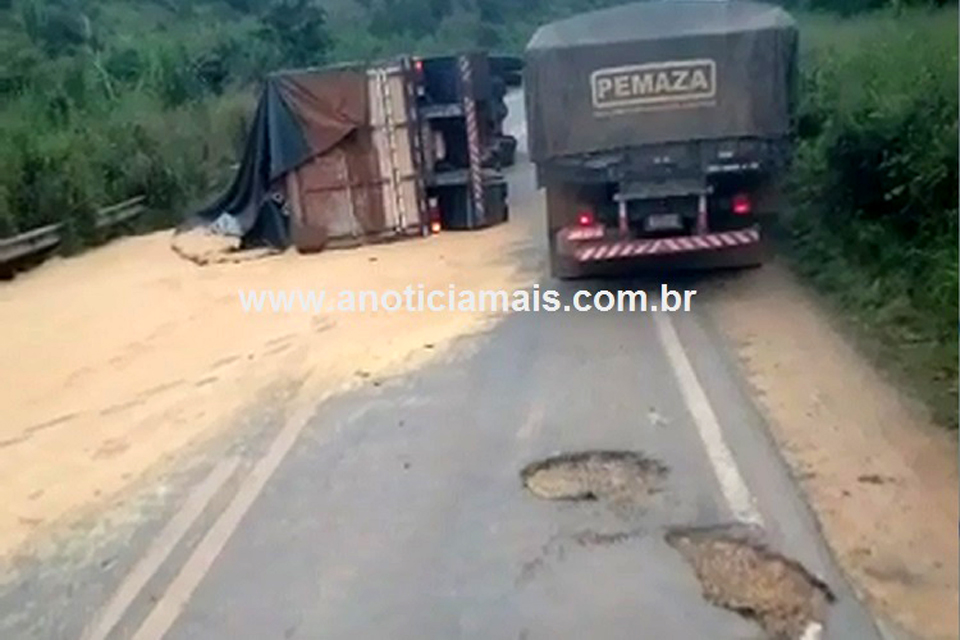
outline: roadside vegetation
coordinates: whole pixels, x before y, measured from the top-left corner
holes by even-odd
[[[53,222],[65,222],[72,248],[95,242],[94,213],[101,206],[144,193],[156,215],[154,224],[168,224],[226,182],[241,151],[259,79],[272,70],[383,57],[403,52],[434,53],[477,45],[497,50],[519,50],[539,22],[614,2],[607,0],[527,0],[521,4],[506,0],[0,0],[0,238]]]
[[[844,20],[811,15],[801,20],[803,31],[800,143],[792,177],[793,212],[787,219],[791,252],[795,266],[834,301],[852,321],[864,329],[865,346],[902,377],[932,407],[938,422],[957,428],[958,299],[958,58],[958,17],[956,7],[881,12]]]

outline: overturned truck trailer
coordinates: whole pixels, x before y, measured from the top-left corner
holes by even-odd
[[[266,78],[237,177],[223,196],[195,217],[227,235],[240,236],[245,247],[266,245],[282,249],[292,244],[302,251],[315,251],[335,243],[351,243],[404,234],[421,234],[426,230],[425,204],[412,95],[413,72],[407,60],[373,67],[347,66],[280,72]]]
[[[472,228],[505,220],[506,194],[502,176],[481,166],[483,140],[476,135],[477,127],[461,126],[475,135],[447,136],[446,155],[456,161],[462,158],[462,166],[436,163],[434,143],[438,118],[431,117],[424,97],[435,94],[423,61],[405,56],[394,61],[370,65],[349,65],[282,72],[270,75],[264,84],[239,171],[227,193],[191,219],[187,226],[202,224],[218,232],[240,238],[242,247],[267,246],[282,249],[292,244],[302,252],[317,251],[330,246],[347,246],[402,236],[427,235],[433,225]],[[486,58],[479,54],[451,57],[456,87],[469,86]],[[474,92],[460,90],[451,98],[460,113],[476,117],[477,105],[483,104]],[[440,178],[446,178],[446,189],[437,194]],[[440,173],[441,168],[456,169],[460,173]]]
[[[793,19],[780,8],[756,2],[671,0],[638,3],[587,13],[539,28],[526,50],[525,92],[530,154],[537,167],[538,184],[546,189],[548,226],[553,272],[560,277],[624,270],[633,266],[700,266],[756,264],[762,259],[760,222],[777,208],[777,182],[789,158],[797,58],[797,32]]]

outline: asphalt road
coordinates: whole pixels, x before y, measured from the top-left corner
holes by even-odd
[[[157,560],[159,570],[114,613],[117,623],[108,637],[154,640],[263,638],[482,639],[763,638],[758,624],[707,602],[692,569],[663,538],[672,528],[726,525],[747,520],[769,546],[825,579],[837,596],[826,620],[824,638],[879,638],[871,619],[839,575],[812,518],[727,355],[722,341],[696,307],[685,314],[599,313],[514,314],[484,335],[467,338],[434,364],[386,384],[338,397],[317,407],[296,429],[282,431],[256,464],[220,469],[233,480],[215,486],[217,497],[196,521],[184,523],[185,539]],[[553,454],[597,449],[638,451],[666,466],[661,491],[626,513],[597,502],[554,502],[537,499],[524,488],[519,474],[525,465]],[[5,637],[78,637],[135,567],[119,562],[68,597],[59,593],[42,612],[34,602],[45,593],[37,590],[0,597],[0,611],[31,599],[30,616],[52,621],[46,624],[10,623]],[[528,164],[510,170],[512,217],[538,234],[543,207]],[[159,522],[134,543],[137,558],[149,556],[165,523]],[[545,276],[541,284],[562,289],[607,286],[596,282],[560,285]],[[584,532],[617,539],[610,544],[584,544]],[[512,97],[512,127],[520,127],[519,101]],[[539,236],[526,259],[542,262]],[[708,278],[694,281],[697,287],[711,286]]]

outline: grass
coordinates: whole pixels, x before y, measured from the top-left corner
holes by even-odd
[[[957,428],[958,321],[957,128],[957,9],[878,13],[844,21],[817,16],[801,18],[803,94],[800,116],[801,138],[792,177],[793,208],[786,220],[788,252],[797,268],[860,330],[865,348],[930,407],[935,420],[951,428]]]
[[[28,99],[9,107],[4,115],[5,127],[0,133],[0,191],[8,196],[0,201],[0,229],[0,235],[15,233],[48,223],[65,220],[76,224],[82,235],[97,207],[143,193],[152,210],[171,212],[187,199],[223,186],[224,177],[239,154],[255,97],[250,90],[236,90],[201,102],[192,102],[168,109],[160,108],[156,97],[144,92],[132,92],[95,117],[87,115],[51,128],[45,121],[48,117]],[[164,221],[171,223],[174,217],[168,213]]]

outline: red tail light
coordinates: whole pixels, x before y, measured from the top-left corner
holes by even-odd
[[[578,215],[578,224],[582,227],[586,227],[593,226],[596,221],[593,212],[589,210],[582,210]]]
[[[732,210],[735,215],[747,215],[751,213],[752,209],[752,204],[748,196],[744,194],[735,195],[732,201]]]
[[[418,73],[422,73],[423,69],[423,61],[420,59],[416,59],[414,62],[415,69]]]
[[[435,234],[440,232],[442,228],[442,221],[441,212],[437,198],[431,198],[428,203],[428,211],[430,223],[430,231]]]

